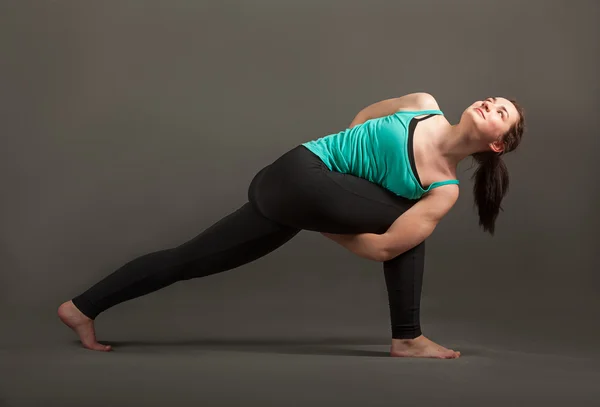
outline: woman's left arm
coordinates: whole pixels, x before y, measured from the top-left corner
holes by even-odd
[[[387,261],[418,245],[431,235],[439,222],[449,211],[458,199],[459,189],[455,184],[442,187],[439,187],[427,194],[400,216],[394,222],[386,232],[382,234],[366,233],[350,235],[321,233],[325,236],[333,240],[359,256],[376,261]]]

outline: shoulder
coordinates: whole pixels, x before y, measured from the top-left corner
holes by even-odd
[[[399,110],[406,110],[410,111],[421,110],[441,110],[439,105],[437,101],[433,95],[429,93],[425,92],[416,92],[395,99],[396,109]]]
[[[436,188],[434,188],[424,195],[420,200],[426,199],[440,203],[445,202],[449,204],[454,204],[458,200],[459,196],[460,189],[458,184],[448,184],[446,185],[439,186]]]
[[[421,198],[418,203],[431,218],[435,220],[439,220],[448,213],[457,201],[459,197],[459,186],[455,184],[450,184],[448,185],[444,185],[433,189]]]
[[[416,102],[420,110],[441,110],[438,103],[434,96],[429,93],[423,92],[419,92],[415,94]]]

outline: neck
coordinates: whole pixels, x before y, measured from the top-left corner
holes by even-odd
[[[477,152],[484,151],[486,147],[481,144],[481,141],[471,136],[472,132],[468,132],[459,124],[452,125],[449,123],[432,137],[432,146],[447,162],[451,168],[456,168],[462,160]]]

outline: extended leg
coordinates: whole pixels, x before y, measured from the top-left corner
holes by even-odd
[[[249,202],[239,209],[220,220],[189,241],[177,247],[146,254],[130,261],[72,300],[76,307],[88,317],[92,319],[105,310],[117,304],[152,292],[168,286],[178,281],[201,277],[232,269],[255,260],[271,252],[285,243],[297,234],[299,230],[278,224],[260,215]]]

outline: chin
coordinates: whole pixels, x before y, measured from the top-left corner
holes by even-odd
[[[475,121],[475,117],[474,117],[473,113],[478,113],[473,109],[469,109],[465,111],[464,111],[461,117],[461,121]]]

